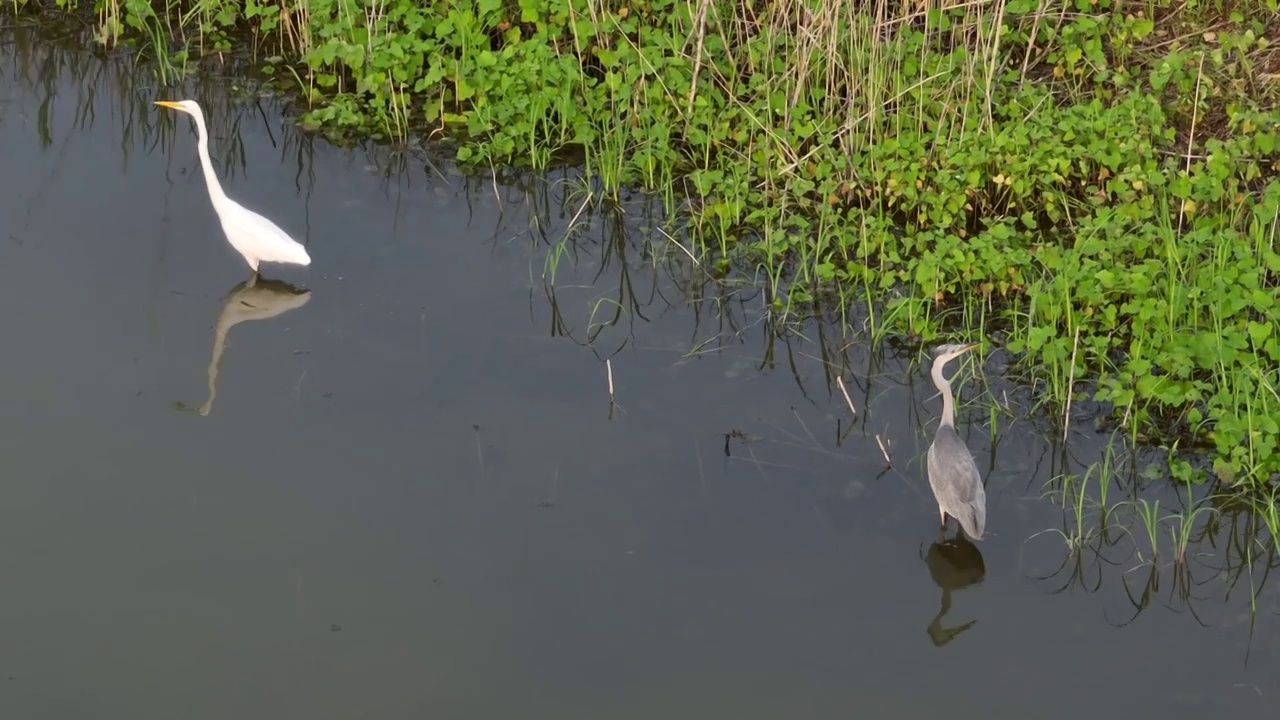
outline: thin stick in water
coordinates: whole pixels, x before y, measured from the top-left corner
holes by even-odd
[[[875,437],[883,457],[887,466],[891,467],[892,465],[890,452],[891,448],[891,443],[890,439],[886,437],[882,439],[881,435],[877,433]]]
[[[856,417],[857,412],[846,389],[841,376],[837,375],[836,379],[838,387],[842,394],[853,416]]]
[[[609,398],[609,406],[608,419],[612,420],[614,415],[614,411],[617,406],[616,403],[613,379],[611,363],[611,359],[606,359],[607,378]]]

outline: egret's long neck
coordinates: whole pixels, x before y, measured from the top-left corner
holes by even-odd
[[[941,426],[947,426],[954,427],[954,412],[953,401],[950,384],[943,374],[943,368],[945,364],[945,359],[934,363],[932,369],[932,379],[942,395],[943,407],[941,422]]]
[[[214,201],[215,206],[219,204],[217,200],[226,200],[226,195],[214,171],[208,148],[208,136],[206,126],[202,114],[197,112],[191,115],[197,127],[198,137],[198,154],[209,192]]]

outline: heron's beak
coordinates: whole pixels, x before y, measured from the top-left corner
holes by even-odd
[[[167,101],[155,101],[154,104],[172,109],[181,109],[178,103]]]
[[[978,342],[974,342],[967,345],[962,348],[960,353],[967,352],[977,347],[982,343]]]

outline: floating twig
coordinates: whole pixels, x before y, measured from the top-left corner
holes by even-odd
[[[857,413],[856,409],[846,389],[841,376],[837,375],[836,380],[838,387],[842,394],[853,416],[856,417]]]
[[[606,359],[607,378],[609,399],[609,408],[608,419],[612,420],[616,406],[616,400],[611,363],[611,359]]]
[[[878,432],[875,436],[877,443],[887,466],[892,467],[891,454],[891,440],[886,437],[883,438]]]

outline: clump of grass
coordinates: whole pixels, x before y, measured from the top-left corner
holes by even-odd
[[[1048,531],[1059,535],[1071,551],[1078,552],[1096,537],[1105,534],[1113,527],[1111,519],[1122,505],[1110,503],[1108,499],[1116,469],[1116,448],[1119,444],[1114,440],[1106,446],[1101,460],[1087,467],[1081,475],[1065,473],[1049,481],[1043,494],[1063,508],[1063,525],[1061,529],[1053,528]]]
[[[1274,487],[1261,492],[1236,486],[1163,488],[1151,486],[1165,472],[1150,463],[1139,473],[1136,466],[1139,457],[1151,458],[1151,452],[1120,451],[1125,439],[1115,436],[1100,458],[1078,474],[1065,473],[1047,486],[1047,494],[1062,507],[1063,525],[1036,535],[1057,534],[1063,541],[1064,563],[1045,578],[1068,575],[1058,591],[1076,587],[1094,593],[1107,584],[1106,575],[1115,573],[1134,608],[1134,615],[1120,624],[1131,623],[1160,591],[1162,580],[1171,579],[1170,596],[1195,615],[1194,600],[1203,599],[1203,589],[1214,587],[1214,578],[1227,599],[1242,588],[1250,593],[1250,607],[1256,610],[1256,600],[1272,569],[1278,565],[1275,511],[1279,497]],[[1116,501],[1107,499],[1108,493],[1121,492],[1126,498]]]

